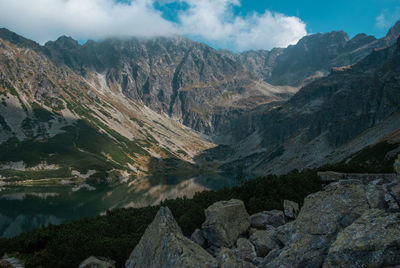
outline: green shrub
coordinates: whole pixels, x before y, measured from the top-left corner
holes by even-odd
[[[159,206],[151,207],[109,210],[106,216],[87,218],[56,226],[49,226],[27,232],[10,239],[0,239],[0,254],[18,252],[18,256],[24,260],[27,267],[77,267],[80,262],[91,255],[108,257],[116,261],[118,267],[124,267],[124,263],[150,223],[158,210]],[[234,198],[243,200],[247,209],[250,214],[265,210],[282,209],[283,199],[290,199],[302,203],[305,196],[321,189],[321,184],[315,172],[311,171],[305,171],[300,173],[296,172],[281,176],[268,176],[247,181],[243,185],[229,189],[225,188],[217,191],[206,191],[196,194],[192,199],[182,198],[164,201],[161,205],[169,207],[173,213],[184,234],[188,236],[205,221],[204,210],[213,203],[222,200],[227,200]]]

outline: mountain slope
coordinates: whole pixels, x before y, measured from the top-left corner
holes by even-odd
[[[279,108],[265,111],[256,110],[243,116],[238,122],[237,128],[234,132],[236,142],[241,141],[240,149],[228,161],[232,161],[227,167],[241,163],[248,172],[262,173],[266,171],[278,173],[284,173],[297,168],[317,167],[326,163],[335,163],[367,146],[387,139],[396,140],[398,136],[394,134],[400,129],[400,95],[399,80],[400,47],[399,42],[395,46],[375,51],[355,65],[344,68],[335,68],[328,77],[320,79],[304,87],[293,97]]]
[[[400,34],[400,22],[397,22],[388,32],[384,38],[378,39],[372,36],[368,36],[364,34],[359,34],[350,39],[346,33],[342,31],[335,31],[323,34],[319,33],[306,36],[299,40],[296,45],[291,45],[284,49],[274,49],[271,51],[261,51],[245,52],[240,55],[242,64],[255,70],[259,77],[265,81],[273,85],[280,85],[301,86],[320,77],[327,76],[330,72],[331,68],[354,64],[372,52],[375,48],[381,48],[393,45]]]

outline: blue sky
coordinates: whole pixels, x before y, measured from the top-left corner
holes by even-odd
[[[343,0],[327,1],[305,0],[262,0],[241,0],[239,6],[235,6],[233,10],[235,15],[244,17],[254,12],[263,13],[267,10],[281,13],[286,15],[299,17],[307,26],[306,28],[308,33],[327,32],[334,30],[342,30],[348,33],[352,37],[359,33],[364,33],[378,37],[383,37],[391,26],[400,18],[400,0]],[[180,10],[187,8],[184,2],[174,2],[166,4],[155,3],[156,8],[162,11],[165,19],[177,21],[177,15]],[[377,23],[377,18],[383,16],[384,20],[381,24]]]
[[[290,44],[295,44],[299,39],[308,34],[338,30],[346,31],[351,37],[360,32],[380,37],[384,36],[388,30],[400,17],[400,0],[346,0],[327,1],[305,0],[187,0],[33,0],[19,0],[0,0],[0,25],[43,44],[49,40],[54,40],[63,34],[79,40],[96,39],[117,36],[134,36],[145,37],[181,35],[206,43],[216,48],[226,48],[237,51],[256,49],[270,49],[274,47],[285,47]]]
[[[333,1],[299,0],[278,0],[280,1],[270,0],[261,1],[253,0],[246,0],[241,2],[241,6],[235,9],[236,13],[245,15],[249,12],[256,11],[261,12],[266,9],[292,16],[298,16],[307,24],[307,33],[326,32],[336,30],[343,30],[353,36],[359,33],[365,33],[379,37],[384,36],[390,27],[395,21],[400,19],[400,0],[337,0]],[[376,18],[382,15],[385,16],[386,21],[385,25],[377,25]]]

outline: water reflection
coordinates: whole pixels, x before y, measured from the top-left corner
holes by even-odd
[[[191,197],[197,192],[210,189],[215,190],[227,186],[233,186],[234,181],[223,176],[213,175],[201,176],[175,181],[166,174],[159,185],[155,183],[155,177],[137,179],[129,183],[125,183],[112,186],[100,185],[90,186],[86,184],[80,186],[62,185],[38,186],[2,186],[0,193],[0,236],[11,237],[28,230],[50,224],[58,224],[83,217],[99,215],[110,209],[122,207],[139,207],[158,204],[162,200],[185,196]]]

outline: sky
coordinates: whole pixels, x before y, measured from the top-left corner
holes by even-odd
[[[204,42],[213,47],[241,51],[255,49],[271,49],[275,47],[285,47],[296,42],[305,35],[342,29],[352,37],[358,33],[364,33],[378,37],[384,36],[388,30],[400,17],[400,0],[337,0],[333,1],[317,0],[0,0],[0,27],[4,27],[42,44],[49,40],[54,40],[63,34],[79,40],[100,39],[108,37],[127,36],[145,37],[183,35],[194,40]]]

